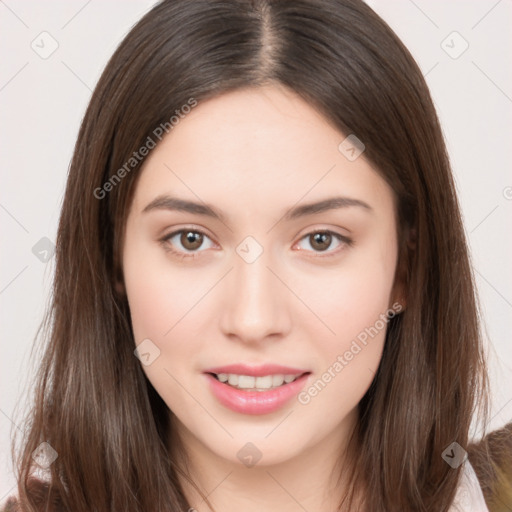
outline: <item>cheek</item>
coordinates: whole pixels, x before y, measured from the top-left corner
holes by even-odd
[[[175,264],[171,265],[165,251],[158,246],[150,247],[144,241],[137,243],[128,239],[123,262],[125,284],[130,310],[135,339],[137,345],[143,338],[150,338],[161,343],[172,336],[174,328],[193,308],[205,291],[204,276],[200,276],[200,272],[195,272],[182,268]]]
[[[387,322],[378,317],[387,310],[380,300],[370,304],[366,302],[366,308],[355,308],[352,315],[343,315],[348,319],[344,322],[333,323],[337,334],[335,338],[324,337],[316,347],[317,359],[314,374],[306,387],[297,395],[298,402],[304,409],[304,419],[311,424],[311,428],[317,428],[314,418],[323,418],[322,429],[326,431],[333,429],[351,413],[363,397],[371,385],[380,363],[386,334]]]
[[[326,278],[322,287],[322,281],[317,281],[317,287],[308,291],[312,300],[312,307],[324,325],[320,324],[315,318],[310,321],[310,330],[315,319],[316,328],[321,335],[311,338],[316,340],[316,350],[320,357],[318,373],[330,372],[331,377],[325,374],[325,381],[335,381],[343,387],[344,393],[352,392],[362,396],[371,382],[380,362],[388,323],[388,315],[395,316],[392,307],[393,301],[392,293],[397,254],[395,244],[387,242],[384,237],[358,252],[354,251],[339,268]]]
[[[148,338],[156,340],[161,338],[164,333],[172,327],[171,321],[173,320],[170,307],[176,303],[172,290],[165,287],[162,279],[156,276],[154,270],[147,270],[142,265],[131,270],[129,266],[125,267],[126,273],[125,281],[129,304],[134,335],[136,345],[143,339]]]
[[[391,296],[394,280],[397,253],[394,244],[390,244],[383,240],[376,240],[363,249],[349,253],[340,266],[316,281],[316,287],[310,286],[309,295],[312,299],[315,309],[333,332],[333,339],[340,337],[344,340],[348,337],[356,336],[360,331],[375,324],[381,314],[385,313],[393,302]]]
[[[201,338],[194,335],[193,326],[198,301],[206,291],[203,276],[201,286],[197,274],[171,267],[166,259],[166,253],[160,249],[155,251],[151,249],[142,250],[128,244],[123,263],[125,287],[128,298],[135,345],[143,347],[152,354],[148,364],[143,364],[142,369],[157,392],[172,410],[185,411],[191,406],[179,383],[184,382],[184,374],[198,350],[192,340]]]

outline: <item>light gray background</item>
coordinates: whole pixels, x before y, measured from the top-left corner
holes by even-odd
[[[80,122],[95,84],[109,57],[133,24],[154,4],[154,0],[124,1],[45,1],[0,0],[0,38],[2,53],[0,62],[1,156],[0,223],[2,231],[2,261],[0,271],[1,334],[0,375],[0,503],[14,487],[9,454],[11,430],[18,428],[14,409],[33,371],[29,364],[29,352],[48,299],[53,269],[53,257],[45,264],[31,250],[44,236],[54,241],[67,171]],[[511,0],[436,1],[418,0],[368,0],[369,4],[389,23],[410,50],[422,69],[432,93],[443,127],[459,191],[485,321],[493,383],[493,417],[489,428],[499,428],[512,418],[512,346],[510,342],[512,297],[511,235],[512,229],[512,198],[511,153],[512,137]],[[56,51],[44,60],[32,47],[41,53],[51,49],[52,37],[58,44]],[[468,49],[455,59],[465,43],[469,44]]]

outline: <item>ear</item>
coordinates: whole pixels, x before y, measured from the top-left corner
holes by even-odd
[[[117,294],[124,296],[126,293],[124,282],[121,280],[116,279],[114,284],[114,288]]]
[[[417,233],[415,228],[408,228],[407,231],[403,237],[399,247],[398,261],[395,273],[395,279],[391,295],[392,301],[392,305],[396,303],[401,304],[401,311],[405,310],[407,306],[407,300],[409,281],[409,269],[411,258],[411,253],[416,250],[417,240]]]
[[[115,292],[119,295],[121,296],[125,296],[126,294],[126,288],[125,288],[123,272],[119,265],[115,265],[114,276],[114,284],[113,282]]]
[[[404,279],[400,277],[397,268],[397,272],[395,276],[395,280],[394,285],[392,291],[390,303],[389,308],[395,310],[399,309],[400,312],[405,310],[407,305],[406,283]],[[399,304],[399,308],[395,307]]]

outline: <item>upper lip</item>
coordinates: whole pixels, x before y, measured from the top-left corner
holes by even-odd
[[[280,374],[287,375],[301,375],[310,371],[301,369],[279,365],[274,364],[250,365],[240,363],[238,364],[232,364],[223,366],[213,367],[205,370],[205,373],[226,374],[232,374],[252,376],[256,377]]]

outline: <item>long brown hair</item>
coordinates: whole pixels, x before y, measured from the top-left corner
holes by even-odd
[[[461,217],[441,128],[425,81],[412,56],[385,22],[360,0],[164,0],[153,7],[130,31],[108,63],[94,91],[80,129],[69,172],[57,238],[55,279],[48,319],[49,333],[18,466],[19,496],[27,510],[36,510],[36,501],[28,490],[33,452],[44,440],[59,454],[50,467],[53,491],[57,493],[64,509],[75,512],[116,510],[145,512],[189,509],[178,476],[187,477],[179,462],[179,443],[167,446],[170,433],[169,410],[144,375],[136,356],[127,300],[116,284],[122,279],[120,251],[126,217],[143,159],[129,160],[161,126],[170,131],[169,119],[183,107],[237,89],[272,84],[284,85],[315,107],[344,134],[354,134],[365,144],[365,156],[393,188],[398,206],[399,270],[407,285],[406,310],[390,320],[382,361],[372,384],[360,404],[360,420],[355,439],[359,448],[353,470],[352,491],[364,482],[364,508],[373,511],[446,511],[453,500],[461,468],[452,468],[441,455],[454,442],[467,447],[470,425],[478,403],[486,414],[487,375],[479,330],[475,289]]]

